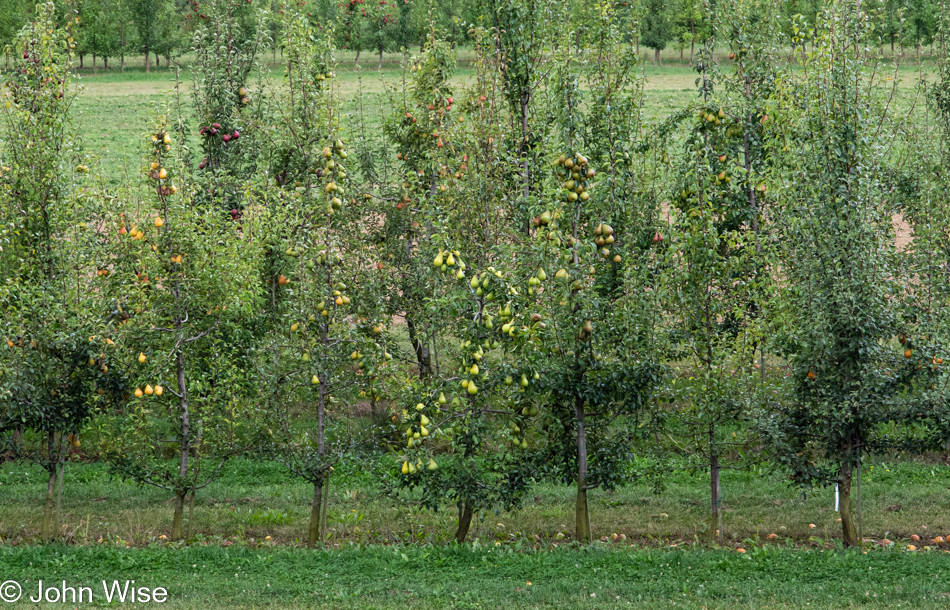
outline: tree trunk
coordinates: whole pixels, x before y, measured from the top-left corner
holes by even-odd
[[[195,503],[195,497],[196,491],[192,490],[189,496],[188,507],[188,525],[187,534],[188,538],[192,537],[194,533],[193,526],[193,519]]]
[[[48,471],[49,475],[48,480],[47,493],[43,512],[41,528],[41,538],[45,541],[50,541],[53,537],[53,525],[55,501],[55,488],[58,469],[55,467]]]
[[[55,524],[56,530],[58,533],[62,520],[61,511],[63,483],[64,478],[65,460],[69,446],[68,442],[64,442],[64,438],[61,433],[60,439],[59,452],[59,456],[57,464],[57,475],[55,513]]]
[[[721,518],[720,469],[719,458],[717,454],[713,453],[710,460],[710,464],[711,484],[710,488],[711,496],[711,505],[708,540],[711,543],[718,541],[721,537]],[[712,426],[711,429],[710,435],[712,435]]]
[[[107,70],[108,70],[108,56],[104,56],[103,59],[104,69]]]
[[[429,349],[418,336],[415,325],[411,317],[407,315],[406,320],[410,342],[415,352],[419,369],[419,376],[424,379],[431,376],[431,358]]]
[[[379,55],[378,70],[380,71],[382,70],[383,58],[383,50],[381,47],[379,50]]]
[[[361,50],[357,49],[354,63],[354,67],[358,67]]]
[[[577,421],[577,454],[578,464],[577,495],[575,509],[575,539],[581,542],[591,542],[592,536],[587,498],[587,481],[588,459],[584,407],[579,398],[575,400],[575,414]]]
[[[190,415],[185,372],[184,357],[180,348],[176,356],[176,368],[179,399],[180,422],[179,439],[180,450],[179,473],[180,478],[184,480],[188,473],[191,440],[190,431]],[[172,535],[172,540],[182,540],[182,518],[185,499],[188,489],[176,490],[176,499]]]
[[[185,501],[187,492],[183,490],[176,490],[175,495],[174,511],[171,536],[172,540],[179,540],[183,539],[183,530],[182,526]]]
[[[312,547],[316,546],[318,541],[322,539],[321,525],[322,517],[323,489],[323,478],[319,476],[314,485],[314,490],[308,536],[308,544]]]
[[[685,47],[681,47],[680,52],[680,60],[682,64],[684,60],[684,53]]]
[[[467,498],[460,501],[460,510],[458,527],[455,536],[455,541],[460,544],[465,540],[470,529],[471,523],[473,516],[473,510],[471,501]]]
[[[528,145],[529,129],[528,112],[531,96],[530,91],[522,93],[519,100],[520,106],[520,114],[522,133],[522,140],[521,147],[524,157],[522,171],[522,194],[526,205],[530,194],[531,180]],[[530,235],[532,224],[529,217],[526,223],[526,235]]]
[[[148,73],[150,72],[149,56],[149,52],[150,54],[148,47],[147,49],[146,47],[144,56],[145,68],[145,72]]]
[[[321,532],[324,532],[324,537],[327,529],[327,516],[329,501],[329,495],[330,485],[329,486],[330,475],[329,470],[324,473],[324,491],[321,521]]]
[[[660,49],[656,49],[655,52],[655,63],[657,66],[661,66]]]
[[[853,468],[853,464],[849,460],[842,462],[840,469],[841,473],[839,483],[839,507],[842,526],[843,544],[847,549],[859,545],[857,529],[852,511],[851,502],[851,491]]]
[[[96,54],[94,51],[92,54],[92,65],[94,74],[97,74]]]

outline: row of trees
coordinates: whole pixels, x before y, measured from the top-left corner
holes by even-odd
[[[719,471],[766,457],[800,486],[839,485],[845,545],[859,540],[850,500],[863,457],[876,453],[935,450],[950,438],[944,358],[950,327],[946,173],[950,72],[942,63],[938,85],[925,85],[927,121],[898,100],[896,67],[865,52],[874,16],[847,1],[827,7],[792,70],[783,53],[802,38],[783,39],[780,2],[734,2],[723,8],[730,16],[697,51],[698,96],[656,125],[643,120],[637,53],[622,9],[519,0],[494,13],[495,28],[472,30],[476,70],[470,87],[455,89],[455,50],[435,29],[384,104],[382,127],[363,109],[345,122],[333,76],[334,38],[301,10],[286,9],[280,30],[287,77],[276,87],[259,63],[269,36],[264,12],[250,28],[226,0],[214,0],[193,33],[193,85],[179,84],[144,134],[140,179],[115,190],[103,185],[71,125],[75,21],[62,26],[54,3],[40,5],[19,38],[6,86],[0,181],[0,284],[6,349],[0,350],[0,427],[13,455],[41,464],[50,474],[41,536],[52,537],[68,448],[83,431],[115,474],[174,495],[172,538],[181,538],[184,508],[240,454],[276,460],[314,487],[309,543],[322,540],[333,466],[355,456],[345,438],[356,402],[370,403],[378,442],[393,459],[380,485],[436,511],[448,502],[457,506],[459,542],[479,509],[516,507],[535,480],[558,481],[576,488],[576,539],[591,540],[588,494],[678,465],[710,473],[710,540],[721,535]],[[722,73],[711,56],[715,41],[729,45],[736,67]],[[901,248],[895,243],[894,215],[910,227],[915,239]],[[649,472],[630,472],[634,454],[653,464]]]
[[[356,52],[356,64],[364,51],[377,54],[380,68],[384,53],[423,47],[432,23],[439,30],[440,36],[454,45],[471,43],[475,26],[487,29],[498,27],[503,14],[511,8],[492,0],[350,0],[340,3],[323,0],[293,4],[271,0],[235,1],[231,9],[242,26],[243,37],[254,37],[256,11],[266,8],[271,16],[260,24],[274,40],[283,38],[283,12],[292,8],[306,15],[319,32],[332,31],[336,47]],[[90,59],[92,69],[109,68],[110,59],[124,69],[126,56],[144,57],[147,72],[154,63],[167,62],[190,50],[190,36],[208,15],[207,3],[172,0],[61,0],[56,3],[58,21],[75,20],[73,31],[80,68]],[[617,32],[625,40],[654,51],[657,64],[662,50],[673,49],[692,65],[697,47],[711,36],[716,18],[728,18],[730,8],[697,0],[633,0],[614,3],[615,20],[626,25]],[[889,45],[891,54],[912,49],[919,58],[923,48],[937,44],[940,0],[876,0],[864,4],[872,23],[864,35],[881,52]],[[778,18],[784,35],[790,37],[797,27],[801,44],[811,43],[824,3],[786,0],[775,15],[751,15],[750,19]],[[0,4],[0,45],[9,45],[31,15],[32,5],[25,0],[3,0]]]

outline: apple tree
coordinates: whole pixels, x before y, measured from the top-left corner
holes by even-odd
[[[215,206],[205,206],[202,179],[189,168],[185,138],[189,129],[180,104],[167,105],[143,140],[147,151],[139,190],[121,198],[108,198],[102,201],[110,233],[104,247],[108,264],[101,291],[109,300],[107,311],[108,333],[124,354],[123,363],[132,393],[124,409],[113,414],[103,432],[106,457],[113,472],[122,477],[170,491],[175,496],[171,538],[182,539],[183,512],[187,498],[216,479],[228,459],[248,446],[259,428],[261,413],[252,398],[258,392],[258,381],[244,362],[254,342],[253,326],[246,323],[258,316],[264,302],[257,278],[262,255],[254,217],[239,223],[221,214]]]

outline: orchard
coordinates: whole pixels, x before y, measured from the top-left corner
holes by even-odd
[[[201,544],[336,549],[349,545],[447,553],[459,545],[519,552],[603,546],[765,552],[772,547],[950,552],[943,513],[950,442],[950,234],[950,62],[947,55],[950,7],[938,1],[903,21],[862,2],[828,1],[805,15],[780,0],[726,1],[713,7],[616,2],[568,4],[535,0],[460,5],[407,3],[279,4],[199,0],[183,16],[161,2],[111,11],[51,2],[23,11],[25,23],[0,22],[9,43],[0,96],[0,488],[23,491],[0,518],[0,546],[54,543],[182,549]],[[164,84],[125,134],[135,154],[118,173],[84,131],[82,57],[113,57],[133,40]],[[656,109],[647,102],[666,45],[679,50],[694,87]],[[363,93],[373,78],[339,59],[354,51],[395,62],[378,97]],[[108,517],[134,498],[147,504],[139,523],[116,529]]]

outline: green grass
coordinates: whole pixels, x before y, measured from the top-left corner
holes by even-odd
[[[238,458],[227,466],[223,477],[197,494],[192,521],[185,526],[192,540],[200,539],[248,543],[271,536],[276,543],[297,547],[305,537],[313,488],[292,477],[278,464]],[[358,459],[338,466],[332,480],[328,520],[329,544],[449,544],[456,524],[457,509],[450,505],[435,513],[423,510],[413,494],[397,500],[380,493],[379,478],[396,474],[398,465],[386,457]],[[724,501],[723,533],[725,546],[759,545],[770,533],[791,544],[821,548],[832,547],[841,531],[833,507],[833,489],[819,489],[804,495],[776,474],[725,470],[721,476]],[[170,533],[171,505],[168,492],[112,479],[102,463],[72,463],[67,468],[63,497],[63,536],[72,544],[91,545],[106,542],[143,547]],[[594,535],[598,538],[622,534],[629,543],[658,547],[704,540],[708,506],[708,474],[671,471],[666,478],[667,488],[658,493],[645,481],[636,481],[614,492],[593,491],[590,498]],[[926,539],[950,533],[950,472],[946,467],[914,462],[881,463],[868,463],[863,475],[863,517],[865,537],[878,540],[886,537],[906,545],[914,533]],[[486,544],[531,545],[546,548],[569,543],[573,533],[573,487],[538,482],[519,511],[479,514],[470,535]],[[21,544],[36,539],[45,484],[41,469],[11,462],[0,469],[0,543]]]
[[[74,122],[83,142],[85,152],[98,160],[101,174],[107,183],[113,186],[135,184],[142,163],[144,138],[153,125],[159,104],[167,98],[175,83],[172,71],[164,67],[146,74],[143,70],[130,69],[123,72],[112,70],[93,74],[87,70],[82,73],[81,82],[83,89],[78,101]],[[358,111],[358,101],[362,103],[368,127],[375,138],[380,133],[380,117],[390,112],[385,88],[398,84],[402,76],[396,56],[387,57],[382,71],[375,70],[376,65],[373,61],[364,62],[359,70],[353,70],[351,58],[344,57],[336,71],[342,105],[342,125],[345,131],[355,129]],[[658,67],[646,61],[642,66],[645,79],[643,113],[647,125],[656,124],[675,110],[697,100],[695,85],[696,73],[688,65],[670,64]],[[917,76],[915,66],[907,65],[901,72],[902,84],[897,104],[909,109]],[[473,73],[463,49],[461,63],[453,82],[458,91],[473,84]],[[190,112],[191,102],[190,94],[191,76],[186,65],[182,72],[186,112]],[[283,68],[273,67],[269,75],[271,83],[280,84]],[[921,116],[925,105],[918,100],[916,111]],[[924,63],[925,74],[933,71],[933,65]]]
[[[288,550],[264,546],[226,548],[199,545],[177,549],[158,546],[129,550],[104,545],[93,548],[55,546],[0,549],[0,573],[3,579],[18,581],[26,594],[35,595],[38,581],[92,587],[95,602],[103,603],[101,580],[135,580],[136,586],[164,587],[170,596],[165,608],[251,608],[255,607],[360,609],[417,608],[495,609],[500,608],[734,608],[738,607],[805,608],[899,607],[944,608],[950,595],[950,556],[943,554],[912,554],[889,551],[857,552],[804,550],[771,547],[744,554],[729,551],[609,549],[597,544],[589,548],[537,551],[488,546],[431,548],[353,547],[330,551]]]

